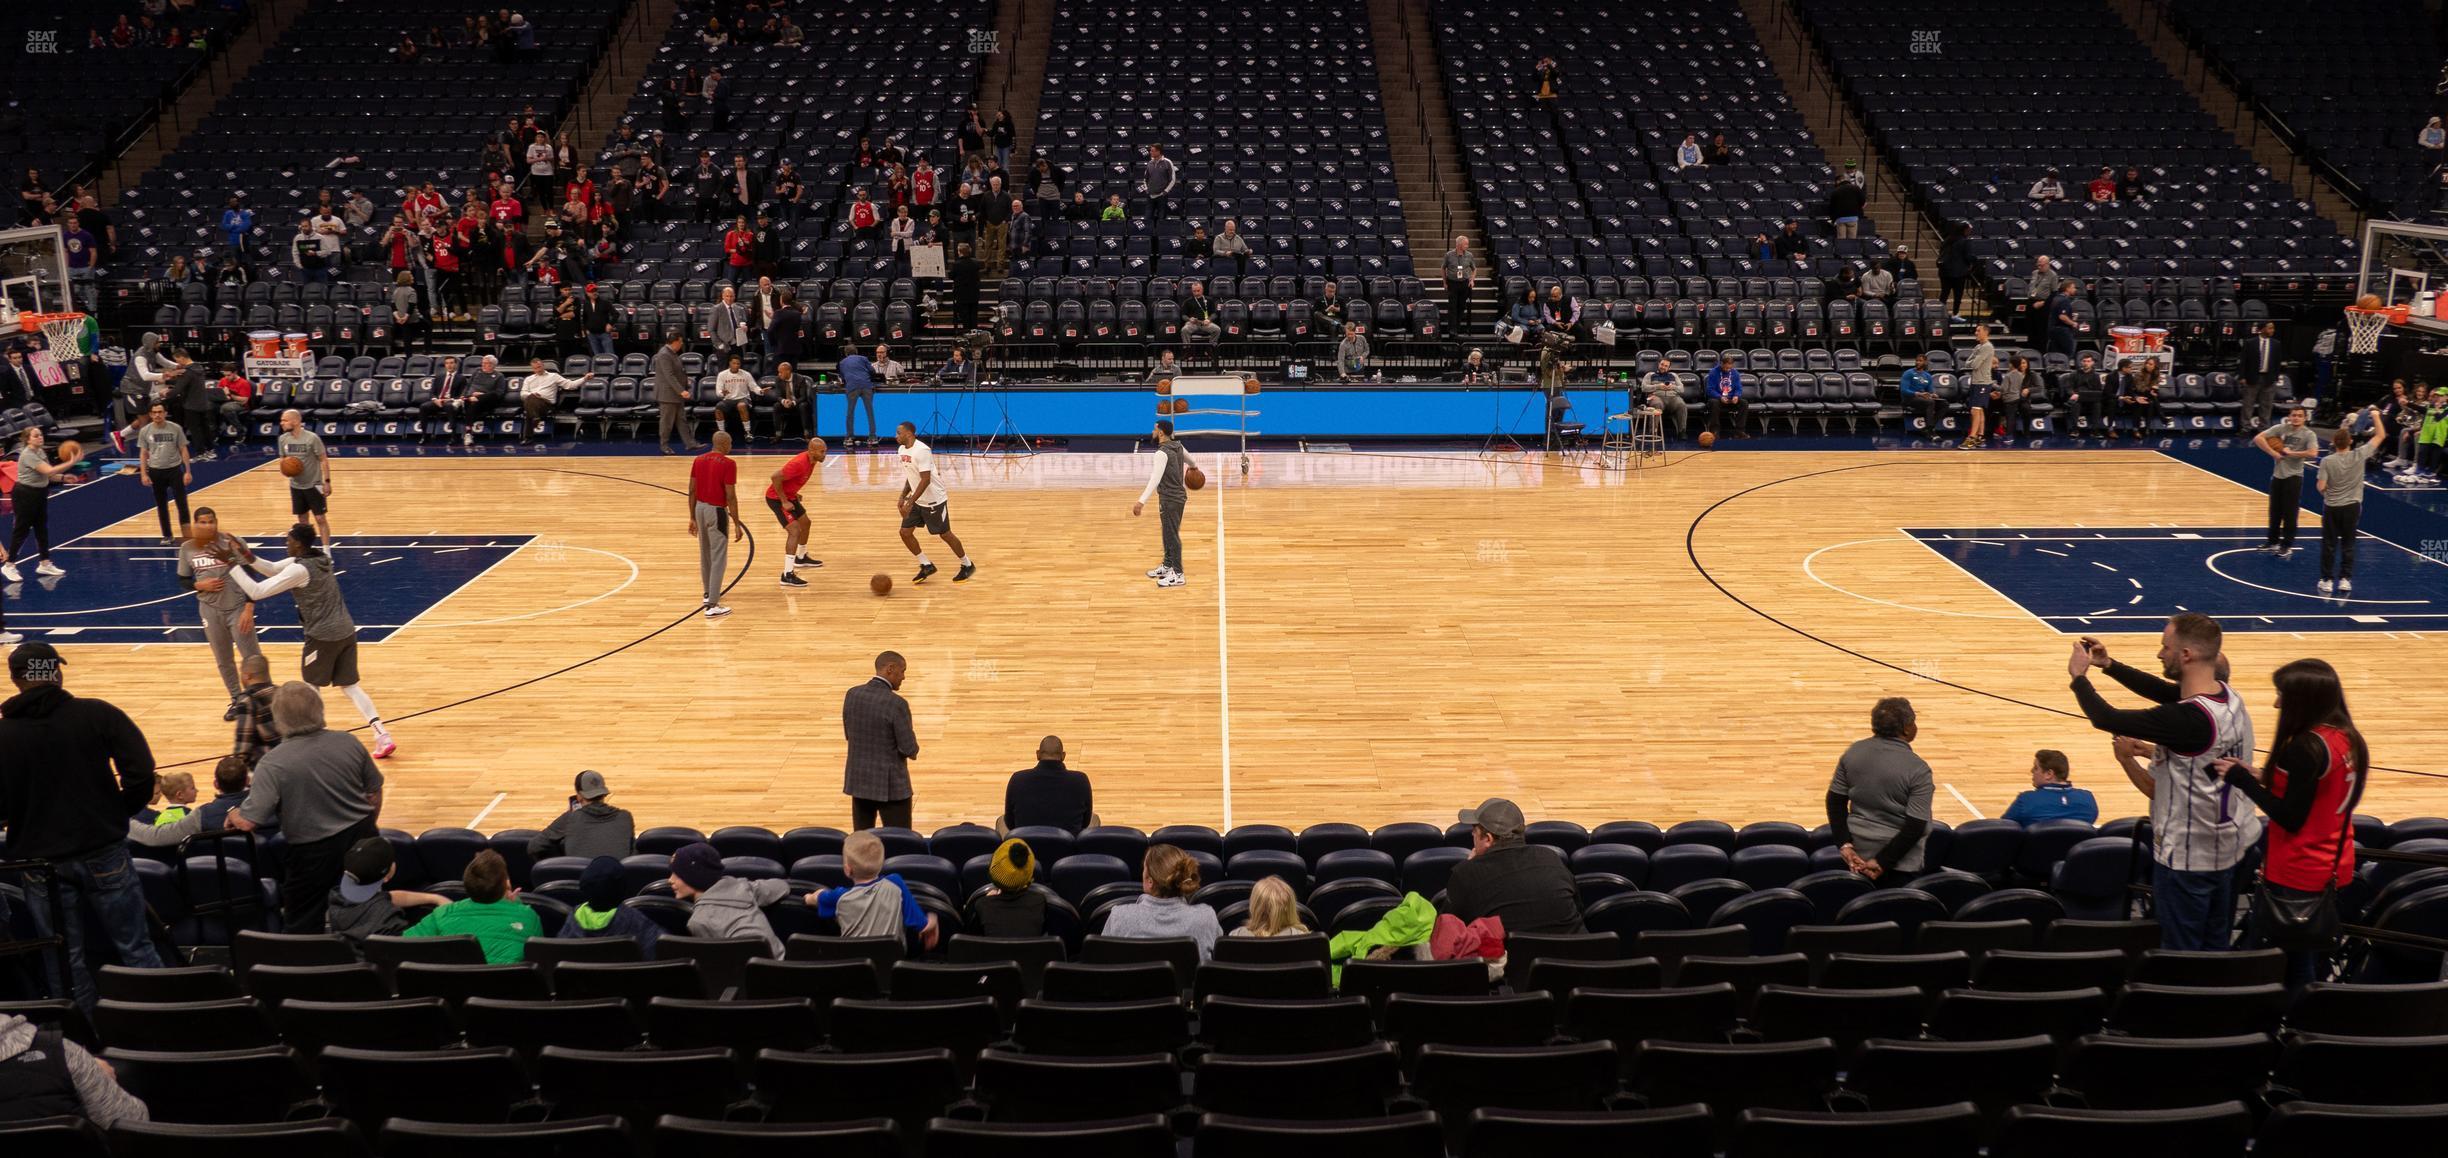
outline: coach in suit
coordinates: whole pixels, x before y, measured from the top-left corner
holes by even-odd
[[[883,825],[906,828],[910,825],[912,790],[907,763],[919,753],[908,703],[897,691],[906,675],[905,659],[897,652],[887,651],[876,656],[874,678],[846,692],[842,713],[846,748],[843,793],[852,798],[854,831]]]
[[[651,371],[654,398],[659,410],[658,444],[664,454],[672,453],[670,442],[676,428],[685,449],[695,451],[699,444],[694,436],[692,425],[686,418],[685,407],[689,397],[689,385],[680,352],[683,341],[682,335],[675,334],[666,338],[652,358]]]
[[[2243,383],[2243,421],[2247,430],[2265,430],[2273,421],[2275,389],[2280,353],[2274,323],[2264,323],[2243,345],[2240,365]]]

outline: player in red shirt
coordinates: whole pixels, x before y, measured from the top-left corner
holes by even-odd
[[[771,475],[764,499],[782,526],[786,534],[783,568],[779,581],[784,587],[803,587],[808,584],[795,573],[798,567],[821,568],[822,562],[807,556],[805,546],[810,530],[810,521],[800,497],[804,487],[826,456],[828,447],[821,437],[811,437],[803,453],[794,456]]]
[[[704,596],[702,615],[708,619],[730,614],[730,609],[719,603],[727,567],[729,542],[746,538],[746,526],[740,519],[736,496],[737,463],[728,455],[732,445],[728,432],[717,430],[713,436],[709,451],[691,461],[689,503],[689,533],[698,540]]]
[[[723,246],[727,257],[727,273],[729,281],[735,285],[748,278],[754,259],[756,235],[749,225],[748,218],[743,215],[735,218],[733,226],[724,236]]]

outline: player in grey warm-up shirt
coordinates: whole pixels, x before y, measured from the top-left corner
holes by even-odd
[[[180,543],[177,570],[182,586],[194,592],[207,641],[232,703],[224,720],[234,720],[242,709],[239,703],[242,690],[238,667],[238,657],[262,655],[252,624],[240,624],[250,600],[240,588],[226,580],[234,566],[253,561],[254,555],[242,541],[220,532],[216,512],[211,508],[197,508],[193,513],[188,537]]]
[[[170,421],[165,406],[156,402],[150,409],[148,423],[138,429],[136,436],[140,454],[140,482],[152,489],[163,540],[166,545],[184,537],[190,517],[187,489],[191,479],[188,435],[182,427]],[[178,535],[174,537],[169,512],[174,501],[179,517]]]
[[[2320,592],[2350,592],[2366,469],[2379,448],[2387,441],[2388,433],[2376,407],[2368,407],[2362,416],[2369,422],[2372,434],[2362,446],[2354,445],[2353,420],[2343,422],[2332,438],[2332,452],[2318,461],[2317,478],[2323,500]]]
[[[1180,530],[1186,509],[1187,491],[1184,479],[1190,462],[1187,450],[1175,437],[1173,422],[1159,419],[1152,428],[1158,455],[1145,489],[1133,507],[1133,515],[1138,516],[1151,496],[1158,498],[1164,559],[1161,565],[1147,573],[1161,587],[1184,586]]]
[[[2301,494],[2306,462],[2318,456],[2318,439],[2308,425],[2308,414],[2304,407],[2296,407],[2279,423],[2258,434],[2254,444],[2275,460],[2268,507],[2268,527],[2265,542],[2258,550],[2290,557],[2294,548],[2301,507]]]
[[[299,459],[303,464],[302,472],[287,479],[290,488],[292,514],[302,520],[310,515],[323,543],[331,543],[332,537],[327,511],[330,488],[329,459],[323,439],[305,426],[298,410],[287,410],[280,416],[281,430],[276,439],[278,456]]]
[[[257,603],[284,592],[291,593],[299,615],[302,636],[301,679],[315,687],[339,686],[366,719],[376,738],[371,754],[378,759],[391,755],[397,748],[369,694],[361,687],[358,670],[357,629],[338,584],[331,560],[318,546],[312,526],[300,522],[289,530],[285,543],[288,560],[278,564],[257,560],[250,565],[263,579],[249,578],[245,568],[231,568],[228,578]]]

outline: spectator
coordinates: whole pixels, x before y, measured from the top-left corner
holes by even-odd
[[[990,266],[1000,268],[1007,262],[1009,228],[1012,200],[1005,191],[1000,177],[990,177],[985,187],[976,194],[974,207],[979,221],[982,246],[981,261]]]
[[[1250,894],[1244,924],[1232,932],[1233,937],[1269,937],[1306,934],[1312,931],[1300,921],[1298,909],[1290,886],[1279,876],[1270,875],[1255,883]]]
[[[1160,222],[1166,215],[1167,201],[1178,180],[1177,170],[1172,161],[1166,158],[1161,145],[1151,144],[1148,148],[1148,158],[1143,171],[1143,184],[1150,201],[1149,218],[1150,222]]]
[[[1987,418],[1995,387],[1997,357],[1995,348],[1990,339],[1989,327],[1985,324],[1974,327],[1974,346],[1962,363],[1966,388],[1964,394],[1966,406],[1970,413],[1967,434],[1961,445],[1965,448],[1979,448],[1985,444]]]
[[[1705,155],[1706,163],[1713,167],[1720,167],[1732,163],[1733,155],[1725,135],[1721,132],[1713,135],[1706,148]]]
[[[1048,735],[1037,746],[1037,762],[1033,767],[1013,773],[1007,783],[1003,814],[998,820],[999,833],[1022,827],[1043,826],[1059,828],[1074,834],[1097,824],[1090,778],[1084,773],[1069,769],[1065,762],[1065,747],[1059,736]]]
[[[1036,216],[1027,212],[1022,201],[1016,198],[1011,201],[1007,226],[1008,242],[1007,261],[1033,258],[1039,250],[1039,224]]]
[[[1861,218],[1867,203],[1867,192],[1862,184],[1851,180],[1839,179],[1830,190],[1827,196],[1828,213],[1833,225],[1834,235],[1837,239],[1853,239],[1859,236]]]
[[[732,431],[734,442],[743,447],[748,446],[753,415],[753,398],[758,391],[755,378],[744,370],[740,353],[730,353],[725,368],[715,376],[716,395],[715,412],[717,428]]]
[[[1313,324],[1317,329],[1339,333],[1346,319],[1347,301],[1340,296],[1337,282],[1329,278],[1322,285],[1321,296],[1312,306]],[[1535,302],[1531,313],[1535,322]],[[1525,296],[1531,291],[1524,289]]]
[[[1098,218],[1101,222],[1120,222],[1127,221],[1128,215],[1120,194],[1116,193],[1110,195]]]
[[[908,702],[897,692],[906,677],[906,660],[896,651],[884,651],[875,658],[873,678],[845,693],[842,716],[846,745],[843,794],[852,797],[854,831],[874,827],[879,819],[888,826],[908,827],[912,789],[907,764],[919,754]]]
[[[2250,807],[2238,807],[2218,770],[2223,761],[2248,761],[2254,749],[2249,712],[2239,693],[2218,677],[2224,633],[2215,618],[2189,611],[2171,618],[2163,630],[2158,656],[2165,680],[2110,660],[2106,646],[2086,637],[2074,643],[2067,668],[2074,697],[2093,727],[2114,737],[2117,760],[2134,787],[2150,799],[2153,904],[2162,932],[2162,947],[2175,950],[2224,951],[2232,946],[2234,867],[2260,838],[2261,824]],[[2093,688],[2088,669],[2096,667],[2155,706],[2139,709],[2115,709]]]
[[[1525,286],[1508,309],[1505,322],[1511,326],[1522,331],[1524,342],[1537,340],[1541,332],[1540,310],[1532,289]],[[1336,315],[1340,316],[1342,306],[1339,300],[1333,298],[1334,283],[1328,282],[1326,288],[1328,297],[1333,303]],[[1320,319],[1324,316],[1321,302]]]
[[[1545,297],[1540,304],[1540,323],[1543,331],[1555,331],[1577,336],[1582,310],[1581,303],[1567,293],[1561,282],[1549,284]]]
[[[1731,417],[1731,437],[1746,440],[1749,436],[1743,428],[1746,403],[1742,373],[1728,359],[1713,368],[1705,379],[1705,393],[1710,407],[1705,430],[1712,435],[1717,434],[1722,422]]]
[[[527,168],[530,194],[540,210],[550,212],[555,204],[555,179],[557,151],[547,134],[539,130],[534,132],[524,151],[524,158]]]
[[[311,284],[326,283],[333,279],[324,257],[323,239],[315,232],[311,218],[303,218],[300,222],[290,241],[291,262],[303,282]],[[70,249],[72,280],[74,279],[77,250]]]
[[[781,957],[782,945],[762,909],[788,897],[788,883],[778,880],[754,880],[726,875],[720,853],[707,843],[699,842],[684,847],[672,856],[670,882],[676,897],[694,902],[687,926],[688,935],[721,939],[753,937],[764,941],[770,956]]]
[[[1999,382],[1993,394],[1994,428],[2000,441],[2011,444],[2020,430],[2037,386],[2037,380],[2030,370],[2027,356],[2017,354],[2010,361],[2006,370],[1999,375]]]
[[[528,938],[542,935],[542,920],[532,908],[514,899],[518,891],[510,885],[507,864],[499,852],[489,848],[476,853],[465,868],[462,881],[468,897],[438,907],[404,932],[405,937],[473,936],[483,953],[487,964],[510,964],[524,960]]]
[[[305,682],[294,681],[281,685],[273,695],[273,715],[283,740],[257,763],[247,799],[227,816],[231,827],[247,831],[279,825],[287,842],[282,892],[284,930],[293,933],[322,932],[326,899],[341,875],[343,857],[354,842],[377,834],[384,779],[362,743],[350,733],[326,730],[321,691]]]
[[[1227,218],[1222,225],[1222,232],[1215,237],[1210,245],[1213,258],[1220,259],[1231,258],[1235,264],[1235,276],[1247,275],[1250,247],[1245,237],[1239,232],[1237,219]]]
[[[528,840],[528,853],[532,861],[561,856],[622,858],[634,854],[635,819],[631,813],[607,803],[609,788],[603,776],[592,769],[577,774],[569,808],[552,820],[545,829]]]
[[[1165,349],[1158,352],[1157,362],[1153,363],[1144,380],[1151,383],[1161,382],[1173,377],[1181,370],[1173,350]]]
[[[843,844],[843,869],[851,884],[808,894],[806,902],[816,907],[819,917],[835,920],[843,937],[879,937],[913,933],[925,949],[935,948],[939,933],[939,919],[923,909],[899,874],[883,872],[885,852],[881,839],[869,830],[851,834]]]
[[[2244,794],[2269,817],[2260,891],[2251,907],[2250,943],[2286,950],[2288,988],[2298,990],[2316,979],[2316,969],[2334,940],[2337,917],[2334,892],[2355,880],[2355,851],[2351,821],[2370,769],[2367,743],[2351,717],[2337,672],[2326,660],[2300,658],[2275,671],[2279,716],[2269,761],[2257,773],[2248,759],[2225,758],[2211,765],[2227,785]]]
[[[1032,887],[1035,859],[1030,846],[1018,839],[1004,839],[989,860],[989,887],[968,906],[968,926],[989,937],[1034,937],[1046,934],[1046,895]]]
[[[2138,440],[2147,437],[2160,418],[2160,407],[2158,363],[2155,359],[2136,358],[2128,361],[2126,370],[2119,375],[2118,394],[2118,412],[2132,421],[2132,436]],[[2116,436],[2113,429],[2108,437]]]
[[[2143,200],[2149,198],[2150,192],[2137,166],[2128,166],[2116,185],[2116,199],[2121,202],[2132,200]]]
[[[2063,752],[2043,748],[2036,752],[2029,774],[2032,789],[2017,795],[2003,814],[2003,819],[2027,826],[2047,820],[2075,820],[2095,824],[2100,811],[2090,791],[2071,786],[2070,763]]]
[[[1798,222],[1788,220],[1772,243],[1770,252],[1775,260],[1789,261],[1799,265],[1807,264],[1809,256],[1809,240],[1799,230]]]
[[[135,440],[141,452],[137,457],[140,483],[151,490],[164,545],[173,545],[187,535],[190,514],[187,488],[192,482],[189,433],[169,420],[166,406],[156,402],[148,411],[149,422],[138,429]],[[178,530],[173,536],[170,512],[174,502],[178,513]]]
[[[1930,826],[1935,785],[1929,766],[1910,747],[1918,732],[1915,713],[1908,699],[1893,697],[1878,700],[1871,714],[1872,736],[1853,743],[1840,758],[1826,796],[1826,813],[1848,869],[1875,881],[1893,872],[1909,876],[1923,869],[1923,845]]]
[[[1707,166],[1705,156],[1696,134],[1687,133],[1677,148],[1676,155],[1676,171],[1680,171]]]
[[[2429,118],[2418,136],[2418,144],[2425,152],[2426,164],[2435,167],[2440,163],[2443,155],[2448,153],[2448,129],[2443,129],[2442,118],[2436,116]]]
[[[614,304],[599,294],[597,283],[589,282],[584,286],[584,295],[579,306],[582,325],[590,354],[599,357],[614,355],[614,343],[618,328],[618,318]]]
[[[1925,440],[1934,441],[1939,438],[1943,402],[1937,395],[1934,377],[1930,371],[1927,351],[1915,354],[1914,364],[1903,372],[1899,384],[1901,400],[1908,411],[1918,415],[1922,423],[1922,433]]]
[[[2032,200],[2044,202],[2063,201],[2066,197],[2066,189],[2056,169],[2049,169],[2029,187],[2027,197]]]
[[[11,859],[43,859],[51,865],[24,872],[27,906],[39,936],[65,935],[74,998],[89,1011],[98,999],[87,967],[85,913],[92,913],[123,964],[140,968],[162,968],[147,926],[145,900],[125,844],[128,823],[153,795],[156,765],[144,735],[124,712],[104,701],[75,697],[64,690],[65,662],[48,643],[26,642],[12,649],[7,665],[18,694],[0,705],[0,825],[8,832]],[[51,929],[54,900],[67,919],[66,930]]]
[[[1680,378],[1661,364],[1643,375],[1639,392],[1643,406],[1661,411],[1667,424],[1678,439],[1686,434],[1688,423],[1688,405],[1682,396]]]
[[[2346,420],[2332,435],[2331,453],[2321,460],[2316,471],[2323,504],[2322,518],[2321,575],[2317,588],[2322,594],[2351,592],[2362,499],[2368,466],[2388,437],[2376,407],[2369,407],[2359,416],[2370,428],[2370,436],[2360,448],[2355,445],[2358,422]]]
[[[2059,380],[2060,392],[2064,396],[2067,415],[2083,417],[2087,429],[2097,430],[2102,425],[2105,388],[2097,369],[2094,355],[2086,352],[2080,356],[2075,369],[2068,372]]]
[[[1189,295],[1180,305],[1180,332],[1183,345],[1204,344],[1212,346],[1219,341],[1221,330],[1214,320],[1215,315],[1212,302],[1206,295],[1204,281],[1194,279],[1189,282]]]
[[[1470,859],[1454,866],[1447,882],[1445,911],[1466,924],[1487,917],[1499,918],[1508,934],[1577,934],[1584,931],[1573,874],[1557,849],[1526,844],[1526,821],[1520,808],[1510,800],[1492,797],[1474,809],[1460,810],[1457,823],[1472,827]]]
[[[1444,254],[1441,265],[1442,279],[1446,291],[1449,331],[1458,336],[1467,333],[1471,324],[1473,294],[1480,269],[1479,259],[1471,250],[1470,240],[1466,235],[1456,234],[1451,249]]]
[[[197,795],[197,789],[192,774],[184,772],[165,772],[158,775],[156,785],[158,804],[154,806],[154,825],[164,827],[174,824],[189,815]]]
[[[1882,264],[1873,264],[1860,273],[1858,289],[1861,297],[1869,300],[1884,301],[1893,297],[1896,292],[1895,276]]]
[[[2246,430],[2264,429],[2272,420],[2280,358],[2280,352],[2275,322],[2264,322],[2253,330],[2252,336],[2241,345],[2239,367],[2244,386],[2244,404],[2241,419]]]
[[[105,1131],[122,1122],[148,1122],[148,1106],[120,1086],[111,1065],[63,1036],[59,1028],[41,1026],[29,1018],[12,1013],[0,1013],[0,1122],[22,1122],[55,1116],[75,1116]],[[24,1144],[40,1149],[49,1148],[30,1141]]]
[[[1016,124],[1008,110],[998,110],[989,129],[989,138],[992,145],[998,169],[1007,168],[1016,140]]]
[[[1495,367],[1486,361],[1483,349],[1470,348],[1458,368],[1459,380],[1463,385],[1492,385],[1497,379]]]
[[[1880,268],[1893,275],[1898,284],[1899,293],[1902,288],[1901,283],[1906,280],[1917,280],[1919,275],[1917,264],[1912,260],[1910,248],[1898,246],[1887,259],[1880,263]]]
[[[2081,285],[2070,277],[2059,284],[2056,293],[2046,300],[2043,311],[2046,333],[2046,351],[2072,359],[2076,353],[2082,318],[2076,307]]]
[[[427,892],[385,889],[396,872],[394,851],[386,838],[375,836],[358,840],[345,852],[342,876],[326,901],[325,932],[340,936],[362,957],[367,939],[373,935],[396,936],[406,934],[412,924],[401,909],[427,907],[438,911],[451,903],[448,898]]]
[[[655,947],[664,931],[655,921],[622,904],[625,894],[620,861],[609,854],[593,857],[582,872],[579,884],[581,902],[553,935],[556,939],[579,939],[625,937],[638,943],[644,960],[655,960]]]
[[[171,848],[199,833],[225,829],[227,813],[243,801],[252,768],[244,757],[232,754],[221,757],[216,763],[213,779],[216,795],[209,801],[188,811],[185,816],[166,824],[147,824],[133,817],[129,821],[128,841],[141,846],[155,848]]]
[[[1950,312],[1959,321],[1976,288],[1974,281],[1977,260],[1971,244],[1971,225],[1967,222],[1957,222],[1952,225],[1939,257],[1939,270],[1941,281],[1941,298]]]
[[[1554,58],[1542,55],[1533,65],[1533,98],[1552,110],[1560,94],[1561,70]]]
[[[522,445],[532,442],[539,432],[549,437],[552,427],[552,413],[559,403],[561,391],[578,389],[594,377],[591,370],[575,380],[567,379],[552,369],[546,359],[536,358],[531,361],[531,371],[521,382],[521,402],[525,416],[525,430],[520,441]]]
[[[1823,302],[1833,302],[1839,300],[1858,300],[1861,288],[1859,270],[1849,263],[1838,266],[1834,277],[1829,280],[1823,290]]]
[[[871,434],[867,441],[871,446],[875,441],[875,421],[872,401],[876,386],[873,360],[851,347],[838,361],[836,371],[841,380],[845,403],[845,423],[844,446],[857,447],[861,442],[854,434],[858,403],[866,401]]]
[[[2088,199],[2094,203],[2107,203],[2115,200],[2117,184],[2112,166],[2103,166],[2096,177],[2086,184]]]
[[[1346,323],[1343,337],[1338,346],[1337,365],[1339,376],[1347,381],[1367,378],[1370,374],[1369,362],[1371,353],[1369,342],[1358,323]]]
[[[979,307],[983,269],[969,244],[956,246],[955,255],[946,270],[951,286],[954,304],[954,325],[964,332],[977,327],[979,318]]]
[[[893,252],[906,259],[917,235],[917,223],[910,215],[909,205],[897,206],[888,227],[888,235]]]
[[[1139,939],[1188,938],[1196,942],[1199,961],[1207,961],[1221,932],[1214,910],[1188,900],[1200,885],[1199,866],[1189,855],[1173,845],[1160,843],[1148,847],[1142,871],[1143,895],[1112,906],[1102,934],[1108,937]]]

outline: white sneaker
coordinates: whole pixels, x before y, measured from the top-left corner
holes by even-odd
[[[1168,571],[1156,580],[1156,586],[1161,588],[1178,587],[1186,585],[1186,579],[1181,573]]]
[[[714,618],[732,613],[731,609],[726,606],[715,604],[706,606],[703,612],[704,618]]]
[[[13,562],[0,563],[0,578],[4,578],[8,583],[17,583],[22,581],[22,576],[19,570]]]
[[[22,642],[23,638],[22,634],[11,632],[0,632],[0,646],[10,646]]]
[[[2331,580],[2325,579],[2320,579],[2316,585],[2316,589],[2323,594],[2328,594],[2332,593],[2334,589],[2334,585]]]
[[[2348,592],[2352,591],[2352,583],[2350,578],[2342,578],[2337,581],[2336,588],[2339,592]]]
[[[1157,579],[1162,578],[1170,569],[1160,564],[1158,567],[1150,569],[1145,572],[1146,577],[1153,579]]]
[[[473,443],[473,435],[471,430],[463,429],[461,432],[461,439],[463,447],[472,447]]]
[[[66,575],[65,570],[59,567],[54,563],[47,559],[39,562],[36,568],[36,573],[41,576],[57,577]]]

